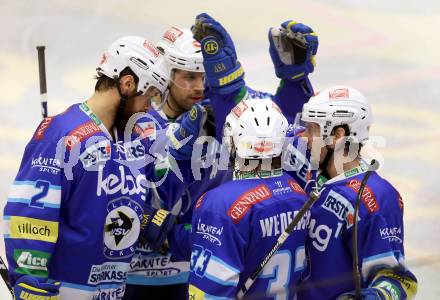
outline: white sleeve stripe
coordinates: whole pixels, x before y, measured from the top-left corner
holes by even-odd
[[[205,273],[209,276],[215,278],[224,284],[231,285],[237,285],[239,280],[239,271],[235,268],[229,265],[217,257],[212,256],[209,262]]]
[[[384,265],[392,267],[399,265],[399,263],[394,255],[392,251],[380,254],[369,257],[363,259],[362,268],[362,274],[363,278],[368,278],[368,276],[372,268],[379,265]]]
[[[8,199],[8,201],[14,202],[29,203],[32,197],[37,195],[42,192],[42,188],[37,188],[33,185],[27,184],[18,184],[18,185],[14,183],[11,188]],[[46,195],[42,198],[36,202],[43,203],[49,207],[59,207],[61,202],[61,191],[60,187],[56,186],[50,185]]]

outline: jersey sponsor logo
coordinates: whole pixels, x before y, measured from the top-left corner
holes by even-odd
[[[202,223],[200,217],[197,224],[196,232],[195,233],[200,235],[206,240],[218,246],[222,245],[220,238],[223,232],[223,226],[219,227]]]
[[[276,181],[275,180],[275,185],[278,187],[273,189],[272,190],[273,195],[281,195],[293,192],[289,186],[285,187],[283,185],[282,181],[280,180]]]
[[[288,182],[289,185],[292,190],[297,193],[304,195],[306,195],[305,191],[302,188],[296,181],[289,179]]]
[[[196,209],[200,208],[203,202],[203,200],[206,194],[206,192],[202,194],[198,199],[195,205],[195,209]]]
[[[140,230],[140,226],[143,215],[143,211],[141,205],[127,197],[121,197],[121,198],[110,201],[107,207],[107,214],[104,229],[104,255],[110,259],[118,259],[124,257],[129,257],[134,253]]]
[[[90,121],[88,122],[83,124],[77,127],[70,132],[65,138],[66,147],[69,151],[77,144],[91,136],[100,131],[100,129],[94,121]]]
[[[265,184],[261,184],[255,188],[244,193],[236,200],[228,210],[227,215],[231,218],[234,223],[240,222],[242,218],[246,215],[249,209],[254,205],[260,202],[272,197],[273,195],[269,188]]]
[[[347,228],[349,228],[353,225],[354,221],[354,207],[346,198],[339,194],[331,190],[325,201],[321,206],[326,210],[334,214],[338,219],[342,221],[346,221]],[[358,216],[358,220],[360,219]]]
[[[298,211],[288,211],[265,218],[259,220],[260,225],[262,233],[262,238],[268,237],[277,236],[284,232],[295,216],[297,215]],[[307,227],[310,220],[310,213],[308,210],[301,219],[299,223],[294,227],[294,230],[305,230]]]
[[[163,38],[168,40],[172,43],[173,43],[184,33],[180,29],[173,26],[164,33]]]
[[[18,249],[14,249],[14,259],[16,262],[18,267],[14,271],[21,274],[25,274],[40,277],[47,277],[48,275],[47,264],[50,258],[51,254],[46,252],[31,250]]]
[[[13,238],[34,240],[47,241],[45,242],[55,243],[57,239],[58,235],[58,222],[49,221],[31,218],[24,217],[12,216],[9,221],[10,225],[10,237]]]
[[[110,159],[111,155],[111,148],[110,141],[108,140],[104,140],[87,148],[79,157],[84,167],[84,168],[88,168],[102,162],[104,162]]]
[[[145,122],[147,123],[139,124],[135,124],[135,126],[133,128],[133,132],[140,136],[141,139],[148,138],[152,139],[153,141],[156,137],[156,127],[154,123],[155,122]]]
[[[403,243],[402,235],[402,231],[401,227],[385,227],[379,229],[379,232],[382,239],[386,239],[390,242],[401,243],[399,244]]]
[[[145,175],[139,174],[136,178],[131,174],[126,174],[126,168],[123,166],[119,166],[119,174],[110,174],[105,178],[103,178],[103,168],[104,167],[100,166],[98,172],[97,196],[101,196],[103,194],[110,195],[114,195],[119,193],[123,195],[141,195],[141,199],[145,201],[146,197],[146,182]]]
[[[46,117],[42,122],[36,131],[34,136],[33,139],[36,140],[41,140],[44,136],[44,134],[47,129],[53,120],[53,117]]]
[[[380,209],[379,208],[376,197],[375,196],[371,189],[368,185],[365,185],[361,198],[369,213],[373,213],[378,211]],[[356,179],[351,179],[346,185],[357,193],[359,190],[361,185],[361,181]]]
[[[181,269],[170,266],[172,263],[170,259],[170,254],[166,256],[157,256],[135,255],[130,264],[130,272],[142,272],[142,275],[148,277],[152,278],[159,277],[168,277],[177,275],[181,273]]]
[[[160,53],[157,48],[156,48],[154,44],[147,40],[145,40],[143,44],[144,47],[155,56],[153,57],[159,57]]]
[[[337,100],[348,99],[349,97],[349,90],[346,88],[339,88],[341,89],[330,90],[329,93],[329,99],[332,100]]]
[[[126,143],[124,145],[125,152],[127,161],[133,161],[143,159],[145,158],[146,152],[145,148],[139,140],[134,140],[134,141]]]
[[[224,77],[218,79],[219,83],[219,86],[223,86],[230,83],[231,82],[235,80],[244,74],[244,71],[241,65],[239,69]]]
[[[39,171],[57,175],[60,171],[60,161],[56,158],[45,157],[40,154],[39,155],[39,156],[35,158],[32,158],[31,163],[31,168],[38,168]]]
[[[333,230],[328,226],[324,224],[317,225],[317,223],[315,219],[311,219],[309,229],[309,236],[312,240],[312,245],[319,251],[323,252],[327,249],[330,239],[331,239]]]
[[[105,289],[105,285],[104,287],[98,287],[98,290],[97,290],[95,295],[92,296],[91,300],[104,300],[102,299],[109,300],[113,300],[122,299],[124,295],[125,291],[125,284],[120,284],[122,285],[116,288],[113,287]]]
[[[99,265],[92,265],[88,280],[88,284],[95,285],[103,283],[125,282],[127,276],[127,272],[129,263],[110,263],[109,262]]]

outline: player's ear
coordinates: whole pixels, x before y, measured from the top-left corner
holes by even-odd
[[[338,127],[334,130],[334,135],[336,140],[337,139],[344,137],[346,134],[346,132],[344,128],[342,127]]]
[[[133,93],[136,89],[136,83],[134,77],[131,75],[125,75],[121,77],[119,81],[120,81],[120,88],[122,93],[125,94],[129,94]]]

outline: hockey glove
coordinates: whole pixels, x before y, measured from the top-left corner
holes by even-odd
[[[270,28],[269,33],[269,39],[270,45],[269,50],[275,69],[276,75],[281,79],[292,81],[298,81],[308,76],[308,74],[313,72],[315,64],[314,56],[316,55],[318,47],[318,38],[311,28],[301,23],[298,23],[294,21],[287,21],[281,24],[281,28]]]
[[[241,88],[244,84],[244,72],[240,63],[237,59],[236,51],[232,39],[222,25],[206,13],[201,13],[196,18],[195,25],[192,26],[192,31],[195,39],[201,43],[202,53],[204,60],[204,66],[207,85],[214,91],[220,94],[229,94]]]
[[[13,288],[14,292],[14,299],[41,299],[56,300],[60,299],[59,293],[59,289],[61,284],[60,282],[48,282],[46,278],[37,278],[30,276],[26,275],[19,278]]]
[[[383,300],[394,299],[390,293],[390,292],[384,289],[380,288],[366,288],[361,290],[361,299],[366,300]],[[355,294],[356,293],[353,292],[349,293],[345,293],[337,298],[337,300],[356,300]]]
[[[194,142],[199,136],[201,130],[206,120],[206,112],[202,105],[198,104],[194,104],[192,108],[188,111],[184,113],[180,126],[175,129],[170,133],[168,135],[171,141],[172,145],[169,152],[171,156],[178,160],[186,160],[191,159],[193,147]]]
[[[140,243],[147,243],[150,248],[154,251],[159,251],[164,244],[168,234],[176,224],[176,217],[168,211],[161,209],[156,209],[148,205],[144,209],[144,213],[141,228]]]

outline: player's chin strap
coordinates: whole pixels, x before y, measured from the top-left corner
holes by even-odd
[[[354,214],[353,235],[352,243],[353,259],[352,263],[353,265],[353,277],[355,284],[355,300],[361,299],[361,276],[359,268],[358,243],[358,219],[360,203],[361,198],[368,179],[372,172],[376,170],[378,166],[377,160],[373,159],[370,164],[368,169],[365,174],[362,181],[356,198]]]
[[[317,189],[311,192],[309,197],[303,206],[295,216],[294,218],[277,240],[277,241],[270,251],[268,252],[263,260],[251,274],[251,275],[244,283],[241,289],[237,295],[237,299],[242,299],[246,293],[250,288],[266,265],[275,253],[284,243],[296,226],[306,213],[319,197],[320,193]],[[320,191],[322,192],[325,188]]]

